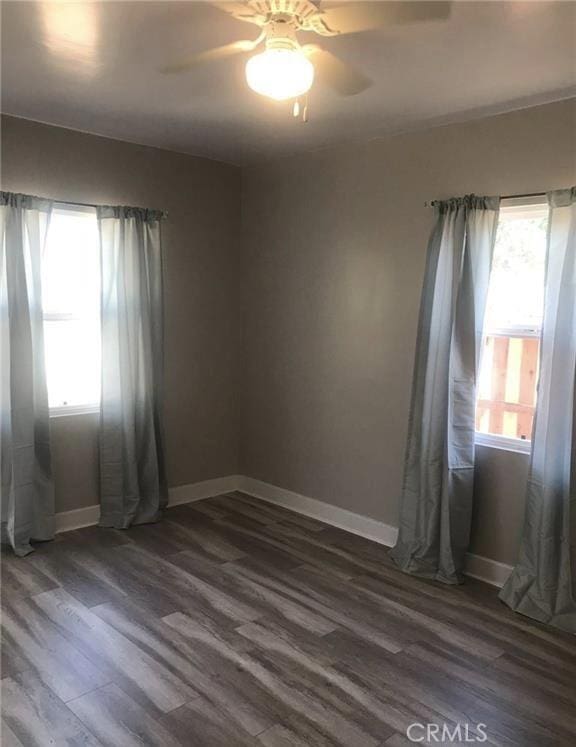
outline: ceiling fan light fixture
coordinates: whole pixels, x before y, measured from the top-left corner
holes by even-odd
[[[257,93],[280,101],[298,97],[309,91],[314,81],[314,66],[300,49],[283,48],[268,48],[263,52],[250,58],[246,65],[246,77],[249,87]]]

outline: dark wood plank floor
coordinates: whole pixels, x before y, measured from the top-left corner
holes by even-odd
[[[120,531],[92,528],[65,533],[22,560],[2,553],[2,745],[10,745],[217,746],[345,745],[349,747],[410,744],[405,731],[414,723],[461,728],[462,744],[468,724],[468,743],[486,732],[490,745],[576,745],[576,639],[515,615],[498,601],[495,589],[472,580],[457,589],[415,579],[395,571],[382,546],[239,493],[170,509],[162,523]]]

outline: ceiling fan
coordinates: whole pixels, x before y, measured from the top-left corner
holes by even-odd
[[[251,89],[260,94],[277,100],[296,99],[309,91],[316,77],[341,95],[352,95],[362,92],[373,84],[369,78],[317,44],[299,44],[296,32],[313,32],[321,36],[335,36],[366,31],[376,28],[406,23],[447,19],[452,2],[406,0],[402,2],[324,2],[309,0],[247,0],[243,2],[213,2],[209,4],[239,20],[261,27],[261,34],[255,40],[240,40],[227,45],[207,50],[177,64],[162,69],[163,73],[181,73],[192,69],[201,64],[243,53],[254,52],[261,43],[266,48],[248,59],[246,66],[246,80]]]

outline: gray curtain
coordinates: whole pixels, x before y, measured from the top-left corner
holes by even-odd
[[[145,523],[157,520],[167,500],[162,444],[161,401],[163,356],[162,307],[162,280],[160,222],[163,215],[156,211],[119,207],[100,207],[97,211],[100,235],[102,286],[101,306],[102,324],[102,383],[100,441],[100,472],[101,526],[123,528],[135,523]]]
[[[548,198],[550,204],[544,316],[541,349],[541,359],[536,418],[533,431],[531,467],[528,480],[525,522],[519,561],[501,592],[500,597],[515,611],[576,634],[576,331],[576,188],[549,193]]]
[[[475,391],[490,270],[499,212],[499,198],[471,196],[435,203],[436,223],[430,239],[421,304],[403,487],[401,502],[398,540],[391,552],[392,559],[405,572],[453,584],[461,581],[466,551],[469,545],[474,471]]]
[[[51,201],[25,195],[0,192],[0,422],[1,524],[2,542],[11,545],[17,555],[22,556],[32,551],[31,540],[48,540],[54,536],[54,490],[51,469],[48,402],[44,359],[43,318],[41,288],[41,260],[52,209]]]

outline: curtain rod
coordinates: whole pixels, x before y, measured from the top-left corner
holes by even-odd
[[[513,199],[528,198],[546,196],[547,192],[533,192],[535,193],[512,194],[508,195],[504,195],[499,198],[502,200],[509,199]],[[428,201],[424,203],[424,207],[429,207],[433,206],[436,201]]]
[[[84,207],[94,208],[103,207],[102,205],[98,205],[93,203],[88,203],[76,201],[68,200],[53,200],[53,202],[65,205],[71,205],[75,206]],[[164,210],[160,210],[157,212],[161,212],[164,218],[168,218],[168,212]]]
[[[532,193],[517,194],[509,195],[505,195],[501,196],[501,199],[507,199],[528,198],[546,196],[547,192],[536,192]]]

